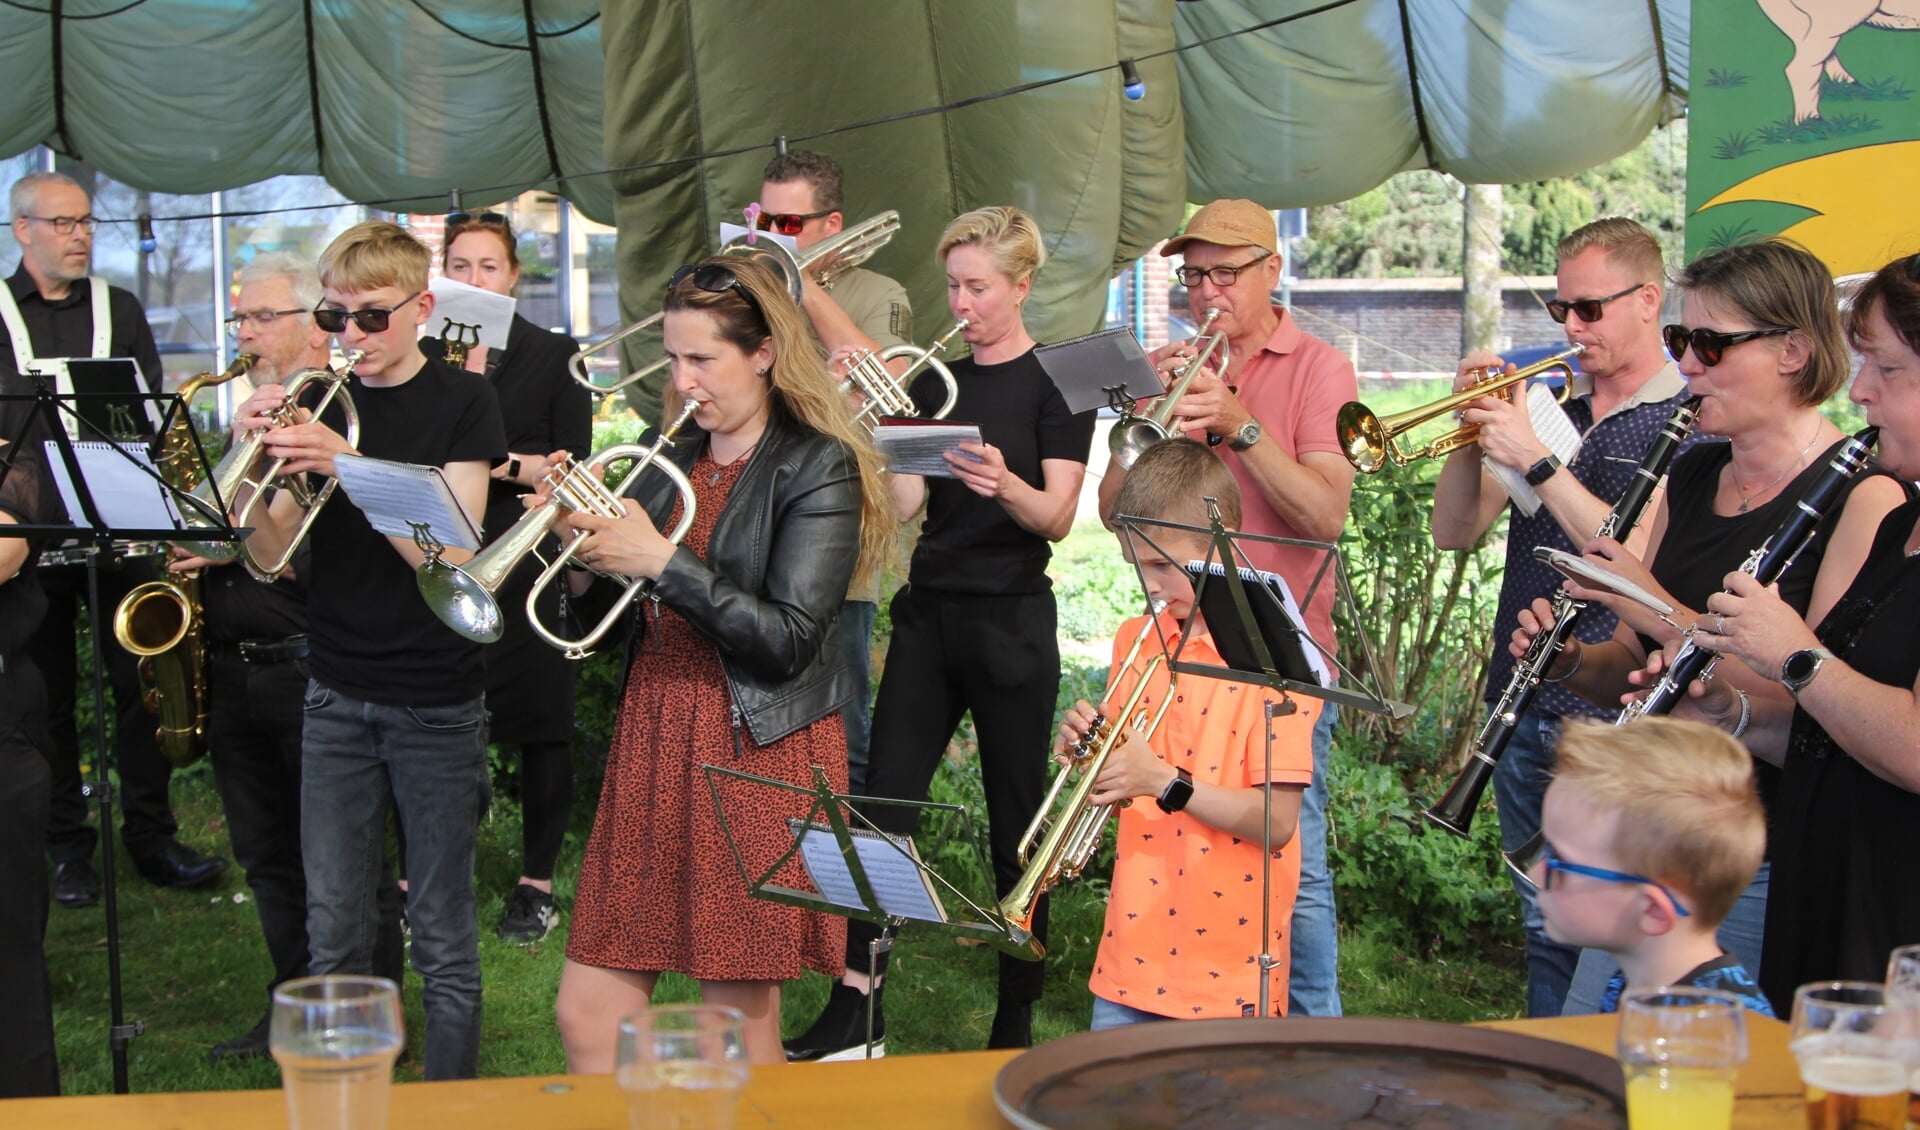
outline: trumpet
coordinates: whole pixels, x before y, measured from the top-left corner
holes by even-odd
[[[1206,338],[1205,344],[1180,372],[1156,408],[1145,417],[1129,413],[1116,423],[1109,433],[1109,444],[1112,457],[1123,469],[1130,469],[1147,448],[1169,438],[1173,409],[1216,349],[1225,350],[1225,334],[1206,336],[1221,312],[1216,308],[1209,307],[1195,339]]]
[[[594,452],[584,464],[568,459],[548,472],[542,482],[550,492],[547,502],[525,514],[504,534],[461,567],[444,561],[432,547],[415,575],[419,590],[436,616],[456,632],[476,642],[491,643],[501,638],[505,620],[494,593],[530,554],[546,566],[527,597],[526,612],[536,634],[574,660],[586,657],[650,583],[605,572],[601,574],[627,584],[623,596],[592,631],[575,641],[557,635],[540,621],[536,609],[542,590],[559,576],[587,534],[577,534],[550,563],[539,557],[538,548],[562,509],[618,518],[626,512],[620,498],[643,471],[654,466],[672,480],[683,501],[683,514],[667,538],[680,544],[693,524],[696,506],[692,485],[678,466],[660,456],[700,405],[688,398],[677,418],[663,430],[654,445],[618,444]],[[618,460],[632,460],[632,465],[616,487],[609,490],[591,468]]]
[[[720,247],[718,255],[757,258],[782,277],[796,305],[803,299],[803,280],[810,276],[821,288],[830,290],[839,277],[868,259],[894,237],[900,228],[899,214],[889,209],[795,254],[773,239],[756,239],[758,232],[736,237]],[[617,347],[622,342],[657,325],[664,317],[664,310],[629,324],[572,355],[567,366],[576,381],[601,397],[608,396],[655,373],[669,364],[664,357],[640,368],[608,384],[595,383],[590,368],[598,356]]]
[[[844,395],[856,390],[863,396],[863,403],[854,420],[871,432],[881,416],[916,416],[918,407],[908,391],[922,368],[930,369],[939,376],[945,387],[945,402],[930,418],[945,419],[957,402],[959,391],[953,374],[938,357],[952,340],[966,329],[969,323],[963,317],[947,332],[924,349],[908,344],[897,345],[881,351],[863,350],[848,360],[848,378],[840,384],[840,392]],[[885,367],[885,363],[903,357],[915,358],[908,368],[896,377]]]
[[[1478,425],[1462,425],[1411,451],[1402,447],[1399,440],[1415,428],[1456,411],[1477,398],[1494,395],[1511,401],[1515,390],[1534,377],[1556,372],[1564,374],[1565,381],[1556,401],[1563,403],[1572,396],[1573,359],[1584,351],[1584,345],[1578,344],[1512,373],[1496,374],[1486,370],[1475,370],[1485,374],[1466,388],[1426,405],[1380,418],[1359,401],[1346,403],[1336,417],[1336,432],[1347,459],[1358,470],[1372,475],[1390,462],[1404,466],[1418,459],[1440,457],[1478,441]]]
[[[1017,849],[1023,872],[1011,892],[998,903],[998,913],[1007,923],[1015,943],[1044,953],[1031,931],[1039,897],[1065,881],[1077,879],[1093,856],[1114,805],[1091,805],[1088,798],[1109,756],[1130,730],[1148,738],[1156,730],[1173,696],[1178,674],[1171,675],[1162,702],[1150,717],[1136,711],[1157,669],[1167,661],[1164,653],[1154,656],[1140,674],[1129,696],[1116,712],[1110,705],[1121,676],[1132,668],[1145,641],[1154,631],[1167,602],[1154,600],[1145,625],[1110,680],[1094,722],[1085,735],[1066,752],[1070,762],[1056,773],[1049,793],[1020,840]],[[1071,790],[1056,816],[1054,808],[1071,783]]]

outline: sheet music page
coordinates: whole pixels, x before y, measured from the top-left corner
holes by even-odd
[[[1292,627],[1302,640],[1301,650],[1309,667],[1316,676],[1321,686],[1333,686],[1333,679],[1322,652],[1311,643],[1312,638],[1307,631],[1303,612],[1284,577],[1274,572],[1237,567],[1244,584],[1264,586],[1278,595],[1285,613]],[[1202,570],[1210,571],[1214,576],[1224,576],[1224,564],[1217,562],[1189,561],[1185,567],[1189,574],[1197,577]]]
[[[1527,401],[1531,422],[1538,437],[1565,465],[1570,465],[1578,455],[1583,440],[1549,385],[1537,382],[1528,388]],[[1538,495],[1525,480],[1525,469],[1518,471],[1484,459],[1483,464],[1502,486],[1515,504],[1528,517],[1534,516],[1542,504]]]
[[[1535,547],[1535,556],[1551,565],[1565,576],[1589,588],[1606,589],[1633,600],[1662,618],[1674,612],[1673,606],[1650,593],[1640,586],[1613,572],[1577,556],[1555,548]]]
[[[340,485],[377,531],[388,536],[410,538],[415,535],[411,523],[426,523],[433,537],[448,548],[478,550],[481,544],[478,526],[447,483],[439,467],[417,465],[343,454],[334,459]]]
[[[978,425],[947,420],[927,420],[903,417],[883,417],[874,431],[875,446],[892,473],[954,478],[951,468],[942,457],[948,450],[969,458],[977,458],[958,449],[962,442],[981,443],[981,433]]]
[[[512,296],[499,294],[437,275],[431,282],[430,289],[435,297],[435,309],[423,328],[424,334],[447,340],[450,335],[449,321],[458,326],[478,326],[478,345],[493,349],[505,349],[517,302]]]
[[[106,441],[73,441],[72,447],[89,491],[106,529],[177,529],[182,528],[169,490],[141,469],[154,467],[145,449],[131,444],[118,448]],[[46,460],[74,526],[93,528],[80,504],[80,497],[55,440],[44,441]]]
[[[947,914],[924,877],[910,839],[897,843],[863,828],[850,828],[851,839],[882,914],[913,920],[947,922]],[[837,905],[874,910],[860,896],[850,869],[830,826],[823,824],[806,824],[797,818],[789,818],[788,825],[799,840],[801,859],[819,894]]]

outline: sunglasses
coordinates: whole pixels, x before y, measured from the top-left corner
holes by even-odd
[[[1599,298],[1565,301],[1557,299],[1545,302],[1545,309],[1556,324],[1564,324],[1570,312],[1577,314],[1583,322],[1596,322],[1604,316],[1604,307],[1609,303],[1639,290],[1644,284],[1635,284],[1614,294]]]
[[[1190,288],[1198,286],[1203,277],[1211,281],[1217,287],[1225,288],[1234,285],[1240,274],[1268,258],[1273,253],[1263,252],[1250,261],[1234,266],[1217,266],[1212,268],[1182,267],[1174,271],[1175,278],[1184,286]]]
[[[1655,880],[1644,876],[1568,862],[1557,857],[1551,844],[1543,844],[1542,859],[1545,865],[1544,888],[1551,890],[1555,885],[1554,878],[1557,872],[1578,875],[1608,882],[1649,885],[1665,894],[1672,904],[1676,915],[1690,918],[1690,913],[1671,890]]]
[[[1663,326],[1662,336],[1667,349],[1677,363],[1690,348],[1701,364],[1708,367],[1716,365],[1721,361],[1726,350],[1736,344],[1761,338],[1781,335],[1793,332],[1789,327],[1772,327],[1728,334],[1702,328],[1689,329],[1676,323]]]
[[[732,290],[764,318],[764,312],[751,290],[744,285],[737,274],[730,268],[722,264],[709,263],[685,265],[675,271],[667,285],[667,291],[671,292],[684,281],[691,280],[692,284],[705,292],[718,294]]]
[[[316,307],[312,312],[315,322],[325,333],[343,333],[350,319],[364,333],[372,334],[384,332],[389,328],[391,315],[419,297],[424,291],[417,291],[390,308],[373,307],[355,311],[323,306]]]
[[[472,213],[461,210],[446,213],[444,224],[449,227],[457,225],[473,223],[495,225],[510,227],[510,222],[507,216],[499,212],[487,211]]]
[[[798,235],[807,221],[831,215],[836,209],[827,209],[808,213],[772,213],[763,211],[756,214],[752,224],[759,230],[790,236]]]

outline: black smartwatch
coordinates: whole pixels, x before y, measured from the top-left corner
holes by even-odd
[[[1523,477],[1528,485],[1537,487],[1555,475],[1563,466],[1562,460],[1556,455],[1551,454],[1532,465]]]
[[[1194,790],[1191,773],[1185,768],[1176,768],[1176,776],[1156,799],[1156,803],[1163,812],[1170,814],[1182,811],[1192,797]]]

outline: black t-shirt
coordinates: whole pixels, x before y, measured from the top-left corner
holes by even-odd
[[[1050,541],[1021,527],[998,501],[980,496],[954,478],[928,477],[927,512],[908,577],[912,586],[929,590],[981,595],[1017,595],[1046,591],[1051,585],[1045,571],[1051,555]],[[960,392],[950,419],[979,425],[984,442],[1001,450],[1008,468],[1032,487],[1043,488],[1042,459],[1063,459],[1085,464],[1090,454],[1096,411],[1072,414],[1031,350],[1010,361],[986,366],[969,357],[949,364]],[[915,399],[934,394],[936,381],[915,382]]]
[[[316,519],[311,533],[313,558],[309,577],[310,661],[313,678],[344,695],[383,705],[457,705],[484,693],[483,649],[442,624],[418,592],[414,569],[341,491]],[[465,461],[500,462],[507,448],[494,390],[481,378],[429,359],[413,378],[394,388],[367,388],[356,376],[348,388],[360,419],[359,453],[370,457],[433,466]],[[344,435],[346,419],[337,399],[321,419]]]
[[[307,581],[312,559],[311,537],[298,548],[291,571],[270,584],[255,579],[241,564],[232,563],[205,569],[200,575],[200,599],[204,610],[208,639],[215,644],[276,641],[308,632]],[[330,500],[328,505],[351,505],[345,498]]]

